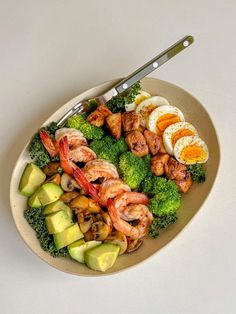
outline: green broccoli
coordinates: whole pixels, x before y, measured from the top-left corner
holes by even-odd
[[[123,137],[122,137],[118,140],[113,139],[111,136],[106,136],[101,140],[95,140],[90,143],[90,148],[97,154],[98,158],[104,159],[109,161],[117,166],[118,166],[119,160],[119,156],[124,152],[128,151],[128,146],[125,141]]]
[[[91,124],[86,121],[86,115],[82,114],[80,115],[73,116],[69,118],[68,119],[66,125],[68,127],[77,129],[83,133],[87,140],[96,140],[101,139],[104,135],[104,130]]]
[[[42,168],[50,162],[53,161],[58,160],[58,157],[51,158],[50,156],[44,147],[40,139],[38,131],[33,137],[30,143],[28,148],[30,157],[34,161],[36,165]],[[47,127],[43,127],[42,129],[46,130],[50,135],[53,139],[54,137],[55,131],[59,128],[55,122],[51,122]]]
[[[205,181],[206,179],[206,170],[204,168],[203,164],[193,164],[195,165],[190,165],[188,166],[188,170],[190,173],[193,181],[200,183]]]
[[[142,180],[143,180],[149,171],[150,167],[150,155],[148,155],[144,158],[143,158],[136,156],[130,152],[125,152],[120,156],[119,165],[120,171],[125,183],[129,185],[131,189],[137,189]]]
[[[142,183],[143,191],[145,193],[150,197],[154,197],[150,201],[149,208],[152,213],[159,217],[164,216],[171,214],[175,214],[177,209],[180,205],[180,194],[177,187],[175,182],[162,177],[157,177],[152,175],[148,175]]]
[[[113,113],[120,112],[124,112],[125,110],[125,104],[127,104],[132,103],[135,99],[135,98],[139,93],[141,89],[140,81],[134,84],[134,85],[129,88],[125,94],[116,96],[114,97],[106,103],[106,105]]]
[[[175,214],[170,214],[165,216],[159,217],[155,217],[149,229],[149,235],[153,238],[157,238],[159,235],[161,229],[165,229],[167,226],[176,222],[177,218],[176,214],[174,213]]]

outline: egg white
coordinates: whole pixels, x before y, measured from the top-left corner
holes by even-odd
[[[172,138],[174,134],[178,131],[185,129],[186,129],[192,132],[195,137],[196,135],[197,137],[198,133],[195,127],[191,124],[187,122],[177,122],[167,127],[163,133],[163,142],[166,150],[170,155],[174,155],[174,147],[172,142]]]
[[[168,100],[163,97],[159,96],[155,96],[151,97],[142,101],[136,108],[136,112],[141,114],[141,124],[142,126],[146,126],[149,114],[150,114],[150,106],[153,106],[154,108],[152,110],[160,106],[167,105],[168,107],[169,103]]]
[[[198,163],[204,163],[208,160],[209,156],[209,153],[208,148],[205,142],[198,136],[187,136],[180,138],[176,143],[174,147],[174,155],[177,160],[181,163],[188,165]],[[181,153],[183,149],[192,145],[197,145],[201,147],[203,149],[206,154],[206,155],[205,159],[197,161],[198,162],[190,162],[182,159],[181,157]]]
[[[149,117],[147,124],[148,129],[153,132],[155,133],[159,133],[159,131],[157,129],[157,123],[160,117],[167,114],[174,114],[178,116],[181,122],[185,121],[183,113],[176,107],[174,106],[170,106],[165,105],[158,107],[152,111]]]

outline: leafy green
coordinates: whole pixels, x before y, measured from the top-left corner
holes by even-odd
[[[74,128],[77,129],[83,133],[87,140],[96,140],[101,139],[104,135],[104,130],[91,124],[86,121],[86,115],[82,114],[80,115],[73,116],[67,119],[66,126],[70,128]]]
[[[122,137],[118,140],[113,139],[111,136],[106,136],[101,140],[95,140],[90,143],[90,148],[96,153],[98,158],[107,160],[117,166],[118,166],[119,160],[119,156],[124,152],[128,151],[128,146],[125,141],[123,137]]]
[[[27,208],[24,213],[24,216],[29,224],[35,231],[40,243],[43,250],[49,253],[54,257],[62,257],[69,256],[67,249],[68,248],[63,248],[58,250],[55,245],[53,239],[53,237],[49,234],[48,233],[45,221],[45,218],[43,214],[43,209],[42,207],[40,208]]]
[[[136,156],[129,151],[124,153],[120,156],[119,165],[120,171],[125,183],[129,185],[131,189],[137,189],[142,180],[143,180],[149,171],[150,167],[150,155],[148,155],[144,158],[143,158]]]
[[[177,217],[175,213],[174,214],[170,214],[165,216],[159,217],[155,217],[149,229],[149,235],[153,238],[157,238],[159,235],[161,229],[164,229],[171,224],[175,223],[177,219]]]
[[[106,105],[113,113],[120,112],[124,112],[125,110],[125,104],[127,104],[132,103],[135,99],[135,98],[139,93],[141,91],[141,87],[140,82],[137,82],[127,90],[127,92],[121,95],[118,95],[114,97],[106,103]]]
[[[29,150],[29,154],[34,163],[41,168],[42,168],[47,164],[52,161],[58,160],[58,157],[51,158],[50,156],[44,147],[40,139],[38,131],[33,137],[30,143],[28,150]],[[51,122],[47,127],[43,127],[42,129],[46,130],[52,138],[53,139],[54,139],[54,135],[56,130],[59,128],[55,122]]]
[[[193,181],[200,183],[205,181],[206,179],[206,171],[203,165],[204,164],[193,164],[195,165],[190,165],[188,166],[188,170],[190,173]]]

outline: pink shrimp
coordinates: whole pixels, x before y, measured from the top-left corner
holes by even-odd
[[[147,233],[149,227],[153,219],[152,214],[149,212],[148,207],[142,204],[137,205],[133,205],[132,209],[130,209],[130,215],[132,215],[136,217],[134,218],[139,220],[139,223],[135,226],[133,226],[126,221],[121,218],[119,210],[116,208],[112,200],[108,198],[107,205],[108,211],[114,226],[116,230],[120,231],[121,232],[128,237],[132,239],[138,239],[144,237]]]
[[[80,146],[72,150],[70,150],[69,155],[71,160],[72,160],[75,162],[85,162],[85,163],[92,160],[96,159],[96,154],[93,150],[86,146]]]
[[[39,133],[40,139],[45,148],[51,157],[55,157],[58,153],[58,147],[57,142],[53,142],[53,141],[50,136],[46,130],[40,130]]]
[[[101,204],[105,206],[107,202],[108,198],[113,198],[122,193],[126,191],[131,191],[130,187],[126,184],[120,179],[116,178],[118,179],[109,179],[103,182],[100,186],[99,192],[99,196],[101,201]]]
[[[125,213],[127,213],[126,209],[129,204],[138,204],[147,205],[149,201],[148,197],[145,194],[136,192],[125,192],[123,193],[118,195],[114,200],[114,205],[119,212],[122,219],[129,221],[133,220],[134,219]]]
[[[73,175],[74,178],[80,187],[84,190],[86,194],[90,195],[95,201],[99,203],[100,201],[96,188],[89,182],[85,176],[84,172],[76,165],[71,161],[69,159],[69,147],[67,137],[64,137],[60,140],[59,145],[59,154],[62,170],[70,175]]]
[[[64,127],[66,128],[61,128],[56,131],[55,134],[55,138],[58,142],[65,136],[67,136],[68,140],[69,149],[72,150],[73,150],[79,147],[80,146],[87,146],[87,141],[83,134],[83,133],[76,129],[72,128],[68,128]]]
[[[109,179],[114,178],[118,178],[119,176],[116,167],[111,163],[105,160],[101,159],[96,159],[86,163],[85,167],[83,168],[86,178],[91,182],[97,180],[98,178],[102,178],[106,180]]]

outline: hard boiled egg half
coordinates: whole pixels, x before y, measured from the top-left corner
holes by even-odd
[[[146,127],[149,115],[155,109],[160,106],[165,106],[163,105],[169,106],[169,104],[168,100],[163,97],[159,96],[153,96],[143,101],[137,106],[136,111],[138,113],[140,113],[141,117],[141,125]]]
[[[179,138],[174,147],[174,155],[175,157],[180,163],[188,165],[199,163],[204,163],[208,160],[209,154],[208,149],[206,144],[200,137],[196,136],[184,136],[184,137]]]
[[[148,93],[144,91],[140,91],[140,93],[136,96],[134,101],[133,103],[125,104],[125,108],[126,112],[133,111],[134,111],[139,104],[146,99],[151,97],[152,96]]]
[[[166,128],[171,125],[178,122],[182,122],[185,120],[183,114],[177,107],[164,105],[159,107],[158,107],[152,111],[149,117],[147,125],[148,129],[153,132],[159,134],[157,135],[162,135]]]
[[[166,150],[170,155],[174,155],[174,147],[176,143],[181,137],[188,136],[196,136],[198,135],[197,131],[193,125],[187,122],[178,122],[173,124],[172,124],[165,129],[163,133],[163,142]]]

